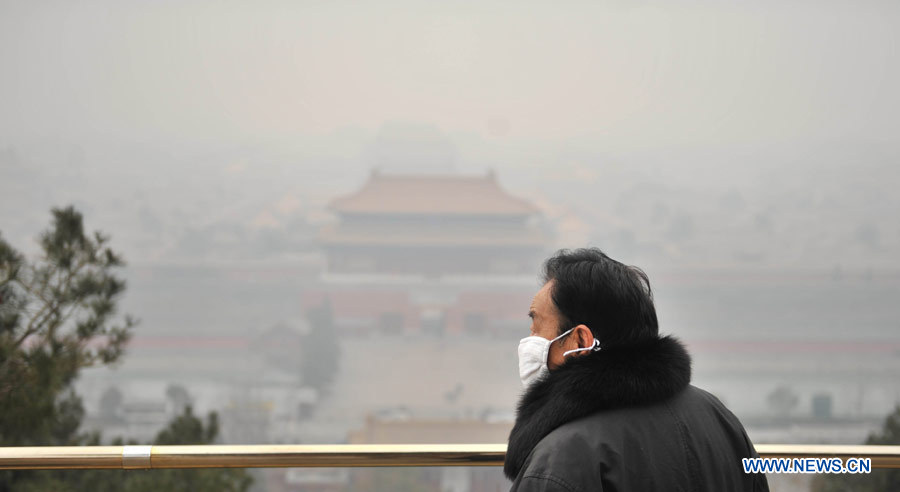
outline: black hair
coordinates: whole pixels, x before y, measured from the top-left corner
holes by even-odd
[[[640,268],[626,265],[610,258],[598,248],[583,248],[573,250],[561,249],[544,262],[543,283],[553,280],[550,296],[560,315],[559,335],[579,324],[587,325],[603,348],[635,344],[658,337],[658,322],[648,277]]]

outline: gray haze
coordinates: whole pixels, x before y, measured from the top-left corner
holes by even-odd
[[[645,267],[656,286],[662,330],[684,337],[695,355],[697,378],[749,422],[750,434],[758,442],[859,442],[898,401],[900,291],[900,63],[900,3],[895,1],[629,2],[178,2],[174,1],[0,2],[0,231],[8,242],[31,255],[37,252],[35,237],[48,224],[50,207],[75,204],[89,228],[107,231],[128,262],[126,309],[143,320],[123,365],[115,371],[89,371],[79,384],[91,416],[102,393],[115,385],[133,402],[160,399],[170,381],[182,381],[203,411],[225,408],[224,439],[233,442],[341,442],[370,415],[409,411],[418,416],[512,415],[517,392],[515,345],[529,327],[522,307],[521,333],[497,340],[359,339],[341,333],[341,372],[330,396],[305,398],[292,377],[271,368],[257,352],[247,355],[257,336],[274,327],[309,330],[299,297],[318,283],[325,254],[316,239],[321,228],[337,220],[328,203],[362,188],[375,170],[398,174],[479,176],[493,171],[501,188],[538,206],[553,237],[547,249],[597,245],[616,258]],[[385,393],[355,376],[391,379],[423,359],[379,360],[395,348],[439,362],[434,381],[412,373],[394,384],[410,392]],[[826,437],[797,423],[823,393],[831,399],[828,413],[841,420]],[[317,410],[311,420],[276,412],[311,402]],[[796,407],[772,403],[779,387],[800,398]],[[280,418],[240,413],[265,400]],[[127,427],[113,430],[146,439],[152,429]],[[454,374],[454,358],[461,354],[474,363]],[[480,380],[479,363],[498,376]]]
[[[282,229],[301,219],[315,222],[324,203],[361,184],[372,166],[398,166],[396,155],[411,155],[403,170],[497,171],[506,188],[539,201],[561,225],[561,244],[598,243],[629,259],[669,266],[728,265],[873,268],[898,266],[898,146],[897,4],[893,2],[768,2],[751,4],[619,2],[554,4],[480,3],[440,6],[425,2],[360,3],[116,2],[3,2],[0,18],[0,156],[3,233],[23,245],[34,235],[51,204],[75,203],[88,213],[92,224],[114,233],[132,263],[194,259],[179,245],[212,228]],[[261,259],[257,251],[221,255],[226,259]]]

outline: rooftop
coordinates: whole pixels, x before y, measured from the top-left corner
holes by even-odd
[[[388,175],[374,170],[368,181],[359,191],[333,200],[329,206],[337,212],[351,214],[418,214],[473,215],[527,215],[537,213],[538,209],[527,201],[509,194],[500,187],[493,172],[483,176],[439,175]]]

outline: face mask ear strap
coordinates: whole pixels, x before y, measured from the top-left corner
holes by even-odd
[[[563,353],[563,357],[565,357],[571,353],[583,351],[597,351],[601,350],[601,348],[599,340],[595,338],[593,342],[591,347],[582,348],[570,350]]]
[[[564,337],[570,333],[576,328],[574,327],[559,335],[550,341],[551,344],[560,339]]]

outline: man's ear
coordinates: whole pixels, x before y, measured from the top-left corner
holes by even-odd
[[[577,338],[576,339],[579,348],[583,348],[592,347],[594,338],[593,334],[587,326],[583,324],[580,324],[575,327],[573,334],[575,334]]]

